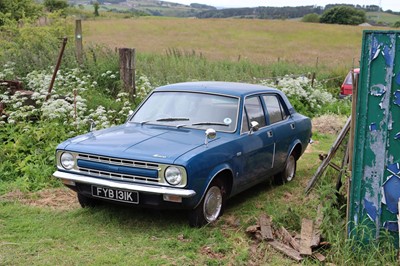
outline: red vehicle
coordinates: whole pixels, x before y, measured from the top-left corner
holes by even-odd
[[[342,99],[348,97],[352,95],[353,85],[353,80],[352,73],[354,73],[354,79],[359,75],[360,69],[358,68],[353,69],[355,70],[350,70],[341,86],[339,97],[340,98]]]

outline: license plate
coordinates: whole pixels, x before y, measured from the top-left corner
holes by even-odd
[[[138,204],[139,203],[139,199],[138,192],[134,191],[129,191],[117,189],[101,187],[96,186],[92,186],[92,196],[100,198],[106,199],[123,202],[126,203]]]

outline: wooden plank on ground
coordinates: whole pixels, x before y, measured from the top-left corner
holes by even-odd
[[[267,215],[262,213],[259,219],[259,223],[261,231],[260,231],[262,239],[265,240],[270,241],[274,239],[273,236],[271,225],[271,218]]]
[[[300,248],[300,254],[303,255],[312,255],[312,251],[311,244],[313,236],[313,221],[308,219],[303,218],[302,221],[301,233]]]
[[[321,262],[324,262],[326,259],[326,257],[320,253],[314,253],[313,256]]]
[[[284,244],[276,240],[274,240],[269,242],[268,242],[272,247],[286,255],[292,259],[298,261],[296,262],[300,262],[302,259],[302,258],[299,252]]]
[[[249,226],[246,230],[246,233],[252,234],[256,233],[259,229],[259,226],[257,225],[251,225],[253,226]]]
[[[280,235],[282,236],[283,240],[286,244],[290,244],[296,251],[300,251],[300,246],[299,244],[286,229],[282,226],[279,231]]]
[[[314,224],[313,233],[313,237],[311,245],[311,247],[315,247],[319,246],[321,239],[321,234],[320,227],[322,223],[323,219],[322,207],[320,204],[318,207],[317,216]]]

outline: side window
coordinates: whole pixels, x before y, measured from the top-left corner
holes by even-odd
[[[286,119],[287,115],[281,103],[276,95],[264,95],[263,98],[265,103],[269,118],[270,124],[272,124],[283,120]]]
[[[242,128],[242,132],[246,132],[249,131],[249,126],[251,121],[257,121],[259,124],[260,128],[265,126],[266,125],[264,112],[262,106],[261,102],[258,96],[254,97],[246,98],[245,101],[244,107],[245,109],[243,113]]]

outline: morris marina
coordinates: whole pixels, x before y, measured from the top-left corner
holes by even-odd
[[[224,82],[189,82],[163,86],[155,89],[142,103],[124,124],[106,129],[95,131],[69,139],[58,145],[56,152],[57,169],[53,176],[59,179],[68,187],[77,192],[78,201],[82,207],[92,207],[103,201],[164,209],[187,209],[190,226],[201,226],[214,221],[223,213],[227,199],[269,178],[276,177],[285,182],[291,181],[295,176],[297,161],[306,149],[311,137],[311,124],[310,119],[296,112],[284,94],[279,90],[258,85]]]

